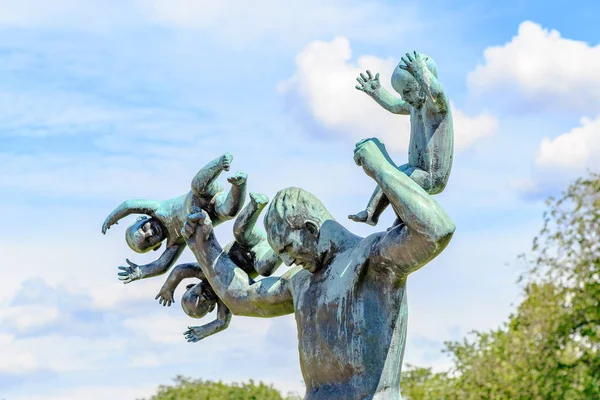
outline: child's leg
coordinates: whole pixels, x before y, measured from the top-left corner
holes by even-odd
[[[407,175],[423,188],[428,194],[432,195],[440,193],[444,190],[447,182],[447,173],[442,175],[441,171],[438,177],[433,171],[427,171],[422,169],[418,167],[412,167],[408,166],[404,171]]]
[[[255,260],[254,267],[257,273],[263,276],[269,276],[274,273],[277,268],[282,264],[282,261],[277,254],[269,245],[265,237],[258,245],[253,247],[251,251],[255,253]]]
[[[260,229],[256,227],[256,223],[259,216],[269,200],[266,195],[254,193],[249,193],[250,202],[247,206],[243,208],[241,212],[238,216],[235,221],[233,230],[235,241],[245,248],[251,248],[259,243],[262,239],[266,237],[264,233]]]
[[[243,172],[238,172],[227,180],[232,185],[229,193],[221,193],[217,195],[215,207],[215,213],[220,220],[227,220],[236,216],[244,204],[246,192],[246,186],[247,174]]]
[[[379,218],[381,214],[389,204],[389,201],[379,186],[377,186],[365,210],[353,215],[349,215],[349,219],[350,219],[356,222],[363,222],[368,224],[374,227],[378,222]]]
[[[191,184],[191,188],[195,196],[200,197],[200,198],[214,195],[218,188],[216,185],[216,180],[222,171],[224,170],[228,171],[232,156],[228,153],[227,153],[213,160],[206,165],[199,171],[197,173],[193,179]]]

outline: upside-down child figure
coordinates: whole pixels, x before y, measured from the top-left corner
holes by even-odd
[[[452,165],[453,151],[453,124],[449,100],[437,78],[437,67],[432,59],[415,51],[412,56],[408,52],[395,69],[392,76],[392,86],[401,98],[392,95],[380,85],[378,72],[374,77],[370,71],[366,71],[366,75],[361,72],[356,88],[366,93],[385,109],[395,114],[410,115],[411,121],[410,139],[407,164],[402,165],[397,168],[410,177],[429,194],[437,194],[443,191],[448,181]],[[377,186],[365,210],[348,217],[353,221],[376,225],[382,212],[391,203]],[[395,225],[401,221],[397,220]]]
[[[136,280],[159,275],[165,273],[177,260],[186,246],[185,242],[181,235],[181,230],[192,207],[197,207],[205,210],[214,220],[217,225],[235,217],[243,206],[245,201],[247,175],[243,172],[238,172],[227,179],[232,188],[226,193],[217,180],[222,171],[229,171],[232,155],[227,153],[212,161],[202,168],[192,180],[190,191],[184,195],[164,201],[140,200],[129,200],[124,202],[111,212],[104,222],[102,229],[103,234],[121,219],[131,214],[145,214],[126,229],[126,242],[132,250],[138,253],[143,253],[158,249],[166,238],[166,248],[162,255],[154,262],[144,265],[137,265],[127,260],[128,267],[120,266],[119,279],[126,283]]]
[[[201,280],[199,283],[187,285],[186,290],[181,300],[182,308],[187,315],[193,318],[201,318],[218,307],[216,320],[201,326],[188,327],[185,335],[188,342],[195,342],[226,329],[231,319],[231,313],[227,307],[215,294],[197,263],[180,264],[172,270],[156,298],[164,306],[170,306],[173,302],[174,291],[184,278],[197,278]],[[241,212],[236,219],[234,226],[234,241],[224,248],[224,252],[242,269],[253,279],[260,275],[269,276],[282,264],[282,260],[271,248],[268,243],[266,233],[256,225],[257,219],[269,201],[266,195],[250,193],[250,202]],[[194,208],[192,212],[199,212],[200,208]]]

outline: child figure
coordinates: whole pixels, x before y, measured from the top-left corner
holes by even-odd
[[[162,305],[170,306],[173,300],[173,294],[175,289],[183,279],[194,277],[202,280],[198,283],[186,285],[186,291],[182,297],[181,302],[182,309],[190,317],[198,319],[213,311],[217,306],[217,316],[215,320],[202,326],[188,327],[188,331],[185,332],[186,338],[189,342],[195,342],[226,329],[231,321],[231,312],[213,291],[197,263],[188,263],[176,266],[171,272],[158,295],[156,297]]]
[[[453,154],[453,125],[449,101],[437,77],[437,67],[432,59],[415,51],[412,56],[408,52],[392,74],[392,86],[402,98],[397,98],[381,87],[378,72],[374,78],[370,71],[366,71],[366,75],[361,73],[357,80],[360,84],[355,87],[366,93],[385,109],[393,113],[411,115],[411,127],[408,157],[408,163],[398,167],[422,187],[428,194],[437,194],[443,191],[447,183],[451,170]],[[378,186],[374,192],[365,210],[348,217],[353,221],[376,225],[382,212],[390,203]],[[395,225],[401,221],[397,220]]]
[[[163,306],[170,306],[173,302],[174,291],[183,279],[194,277],[200,279],[200,283],[188,285],[181,301],[182,308],[187,315],[194,318],[201,318],[214,309],[216,304],[218,308],[216,320],[203,326],[189,327],[185,334],[187,342],[196,342],[208,336],[221,331],[228,327],[231,317],[231,313],[227,307],[215,294],[197,263],[190,263],[177,266],[172,271],[156,297]],[[234,241],[224,248],[224,252],[253,279],[260,275],[269,276],[281,265],[282,261],[269,245],[267,241],[266,233],[256,225],[257,219],[268,202],[268,196],[261,194],[250,193],[250,203],[244,208],[236,219],[234,226]],[[193,212],[199,211],[196,207]]]
[[[232,158],[231,154],[227,153],[207,164],[196,175],[192,181],[190,191],[184,195],[164,201],[138,200],[129,200],[124,202],[113,211],[106,219],[102,227],[103,234],[121,219],[131,214],[146,214],[126,229],[126,241],[130,248],[138,253],[143,253],[153,250],[157,250],[161,245],[162,241],[167,240],[165,252],[155,261],[146,265],[137,265],[127,260],[128,267],[120,266],[119,279],[126,283],[145,278],[163,274],[176,262],[186,245],[181,235],[181,229],[192,207],[198,207],[204,209],[211,217],[216,225],[235,217],[243,206],[245,200],[247,175],[243,172],[239,172],[227,179],[231,186],[230,192],[224,192],[222,187],[216,180],[222,171],[229,171]]]

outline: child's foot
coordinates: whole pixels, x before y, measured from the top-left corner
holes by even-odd
[[[268,196],[262,194],[251,192],[250,191],[249,195],[251,202],[253,205],[257,210],[261,210],[268,204],[269,200]]]
[[[369,225],[374,226],[377,224],[377,220],[374,220],[369,212],[365,210],[353,215],[349,215],[348,218],[356,222],[360,222],[365,223]]]
[[[230,184],[234,185],[239,186],[245,183],[246,183],[247,178],[247,174],[245,172],[239,171],[234,175],[228,178],[227,180]]]
[[[229,153],[224,153],[226,154],[222,155],[220,160],[221,168],[225,171],[229,171],[231,162],[232,162],[233,158],[233,156]]]

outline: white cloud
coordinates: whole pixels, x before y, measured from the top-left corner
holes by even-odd
[[[296,57],[297,72],[291,79],[279,85],[279,90],[286,94],[297,95],[314,118],[323,126],[354,141],[373,136],[380,137],[391,150],[406,150],[408,146],[410,127],[410,117],[392,114],[384,110],[365,94],[355,89],[356,77],[367,69],[374,73],[379,73],[382,86],[392,92],[390,79],[396,63],[391,59],[384,60],[373,56],[359,56],[355,64],[350,62],[352,55],[349,40],[343,37],[337,37],[330,42],[318,41],[313,42]],[[455,143],[458,150],[471,146],[478,140],[493,135],[497,127],[497,122],[493,116],[485,113],[472,118],[453,106],[455,130]]]
[[[588,170],[596,171],[600,170],[600,158],[596,157],[600,150],[600,115],[594,119],[585,117],[580,119],[580,125],[573,128],[567,132],[552,138],[547,136],[541,140],[535,155],[534,168],[530,177],[512,181],[514,186],[522,195],[534,199],[542,199],[563,189],[575,179],[586,174]]]
[[[0,320],[5,324],[13,327],[20,331],[26,331],[32,329],[38,328],[56,321],[59,317],[59,310],[54,307],[45,307],[43,313],[40,313],[40,305],[31,305],[33,306],[12,307],[4,310],[0,310]]]
[[[516,94],[533,103],[553,106],[578,108],[583,107],[596,108],[600,103],[600,45],[591,46],[585,42],[563,38],[558,31],[545,29],[540,25],[530,21],[525,21],[519,27],[518,34],[507,44],[487,48],[484,53],[485,62],[468,75],[469,88],[475,93],[489,93],[497,97],[512,98],[504,94]],[[518,97],[512,97],[518,101]]]
[[[553,169],[560,169],[564,168],[572,171],[581,172],[590,167],[595,168],[600,167],[599,159],[597,156],[600,150],[600,116],[594,120],[589,118],[582,118],[579,126],[572,129],[568,132],[560,135],[554,138],[544,138],[541,143],[535,159],[536,165],[542,168]]]
[[[471,117],[469,116],[452,104],[452,112],[455,136],[455,150],[462,150],[470,147],[480,140],[493,136],[498,128],[498,121],[494,116],[488,113],[484,113]]]
[[[38,369],[38,363],[36,357],[28,350],[17,348],[15,346],[15,339],[13,335],[0,333],[0,347],[3,351],[0,351],[0,373],[13,374],[18,375],[30,373]]]

